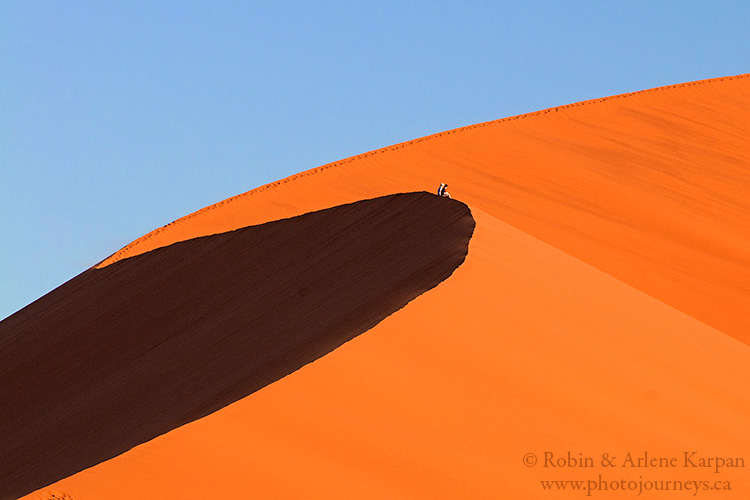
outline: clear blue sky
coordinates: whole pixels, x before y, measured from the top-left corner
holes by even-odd
[[[209,204],[297,172],[352,155],[448,129],[583,100],[686,81],[750,72],[750,1],[605,1],[379,2],[129,1],[46,1],[4,0],[0,9],[0,318],[6,317],[148,231]]]

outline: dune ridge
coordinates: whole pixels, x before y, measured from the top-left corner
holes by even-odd
[[[381,148],[333,162],[295,174],[283,179],[269,183],[246,192],[236,195],[203,208],[158,228],[135,240],[99,263],[96,267],[103,267],[120,260],[155,247],[141,248],[135,250],[145,242],[174,226],[241,199],[323,171],[375,155],[385,153],[403,148],[426,141],[487,126],[497,125],[517,120],[535,117],[572,108],[606,102],[615,99],[622,99],[648,93],[714,83],[738,79],[750,78],[750,74],[742,74],[681,83],[577,102],[513,116],[466,126],[437,133]],[[163,244],[159,242],[156,247]]]
[[[100,267],[122,258],[185,239],[217,233],[394,192],[436,189],[439,182],[449,182],[456,197],[578,258],[729,335],[750,344],[750,247],[747,243],[750,224],[750,155],[749,150],[750,75],[740,75],[664,87],[595,100],[461,128],[342,160],[242,194],[193,213],[136,240],[101,263]]]

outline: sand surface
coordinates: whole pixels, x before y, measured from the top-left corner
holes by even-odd
[[[540,480],[631,480],[730,481],[730,498],[750,495],[750,348],[750,161],[749,152],[750,77],[744,75],[669,87],[571,105],[442,133],[327,165],[213,205],[144,236],[98,265],[102,273],[166,245],[393,193],[431,189],[446,181],[453,196],[469,206],[476,225],[464,263],[448,278],[340,348],[222,409],[32,494],[31,499],[67,494],[75,500],[105,498],[561,498],[586,496],[581,492],[544,492]],[[644,454],[681,458],[686,450],[703,456],[744,457],[747,467],[714,472],[713,468],[544,468],[544,453],[593,457]],[[632,494],[592,491],[592,497],[631,498]],[[650,493],[659,497],[686,497],[682,491]],[[531,452],[540,459],[534,467],[523,462]],[[36,454],[51,443],[39,441]]]

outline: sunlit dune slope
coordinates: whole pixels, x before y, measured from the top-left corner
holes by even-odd
[[[445,132],[333,163],[249,192],[204,209],[144,236],[106,260],[103,264],[165,244],[202,234],[209,234],[394,192],[436,189],[439,182],[449,182],[451,192],[472,207],[476,207],[600,269],[662,301],[746,343],[750,342],[750,139],[750,77],[744,75],[672,86],[575,104]]]
[[[581,103],[459,129],[379,150],[311,170],[213,205],[144,236],[102,262],[96,272],[110,272],[183,241],[191,245],[196,238],[392,193],[436,189],[440,181],[449,182],[452,195],[468,206],[476,223],[465,261],[446,279],[341,347],[228,406],[29,495],[37,500],[66,495],[73,499],[256,498],[300,499],[533,498],[632,497],[634,492],[600,492],[601,481],[705,481],[740,498],[750,490],[750,393],[750,289],[748,111],[750,107],[750,77],[744,75],[668,87]],[[624,468],[625,454],[681,458],[686,451],[705,457],[744,457],[746,468]],[[597,468],[545,467],[544,453],[592,457]],[[544,491],[541,480],[582,480],[590,491]],[[662,498],[684,498],[694,490],[652,493]],[[52,431],[27,456],[54,445]],[[619,457],[615,468],[599,467],[603,454]],[[399,242],[399,234],[372,249],[376,254]],[[343,259],[338,268],[355,264]]]
[[[122,453],[130,448],[242,398],[340,346],[449,276],[465,257],[474,222],[466,205],[423,192],[389,196],[328,209],[289,219],[178,243],[99,269],[91,269],[0,323],[0,437],[0,498],[13,498]]]
[[[750,445],[747,423],[750,415],[750,354],[745,345],[478,210],[467,259],[452,276],[370,330],[326,356],[229,407],[56,484],[31,498],[48,498],[48,493],[68,493],[74,500],[247,498],[282,499],[472,499],[586,498],[585,494],[542,491],[540,480],[564,479],[597,480],[600,473],[608,480],[729,480],[736,493],[750,490],[747,469],[724,469],[719,475],[705,469],[555,469],[523,466],[526,453],[584,454],[600,460],[602,452],[623,458],[627,452],[679,457],[684,449],[720,456],[746,456]],[[686,492],[659,492],[659,498],[686,498]],[[594,492],[592,498],[620,498]]]

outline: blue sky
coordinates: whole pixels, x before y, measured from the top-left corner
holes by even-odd
[[[452,128],[589,99],[687,81],[750,72],[749,1],[673,1],[375,2],[129,1],[125,2],[5,0],[0,11],[0,319],[8,316],[150,230],[207,205],[286,176],[359,153]]]

